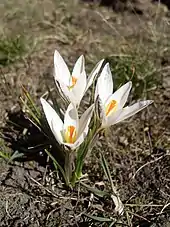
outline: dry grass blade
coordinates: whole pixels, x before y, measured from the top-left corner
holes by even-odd
[[[108,180],[111,185],[112,191],[114,194],[114,195],[118,195],[117,194],[116,188],[115,188],[113,183],[112,178],[109,167],[108,168],[108,164],[103,154],[101,152],[100,154],[102,167],[106,176]]]
[[[16,159],[20,158],[24,156],[24,153],[18,152],[20,151],[15,151],[9,159],[8,162],[9,163]]]
[[[156,159],[146,163],[139,168],[132,177],[133,180],[138,173],[140,171],[145,167],[148,165],[149,165],[158,161],[167,156],[170,156],[170,154],[168,153],[164,155],[163,155]]]
[[[113,220],[109,218],[99,217],[100,216],[95,216],[88,214],[83,214],[89,218],[99,222],[112,222]]]
[[[84,187],[88,189],[90,191],[96,195],[100,197],[109,196],[109,194],[110,193],[103,191],[100,190],[87,185],[87,184],[84,183],[80,181],[80,184]]]
[[[120,215],[122,215],[123,214],[124,206],[119,197],[113,183],[109,167],[105,158],[103,154],[101,153],[100,152],[102,166],[105,174],[108,179],[108,180],[110,183],[112,190],[113,194],[111,195],[111,199],[112,199],[115,205],[115,212]]]
[[[59,163],[57,161],[47,149],[45,149],[45,151],[49,157],[50,157],[53,162],[56,169],[56,170],[59,169],[66,183],[66,185],[69,185],[69,183],[65,173],[63,169]]]

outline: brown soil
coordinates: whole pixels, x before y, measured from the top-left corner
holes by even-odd
[[[16,162],[8,163],[0,158],[0,226],[5,227],[40,227],[67,226],[110,226],[111,222],[104,222],[91,219],[88,215],[111,218],[114,222],[112,226],[147,227],[170,227],[170,181],[169,177],[170,169],[170,155],[169,150],[170,146],[170,75],[168,71],[170,62],[169,29],[169,12],[167,6],[150,1],[117,1],[109,3],[109,7],[99,5],[97,1],[42,1],[26,1],[17,0],[13,1],[4,1],[0,7],[1,31],[9,37],[20,34],[28,37],[28,51],[11,64],[0,64],[1,75],[0,94],[0,123],[3,135],[1,150],[12,152],[18,150],[24,154],[24,158],[19,158]],[[56,47],[65,58],[71,67],[78,56],[83,53],[86,58],[88,72],[96,62],[105,57],[110,57],[114,54],[126,53],[129,45],[131,51],[142,42],[141,51],[152,48],[154,35],[158,35],[157,45],[158,51],[156,56],[154,50],[149,56],[157,67],[159,84],[141,94],[142,99],[146,93],[149,98],[154,100],[154,104],[146,110],[127,121],[111,128],[106,138],[102,138],[88,157],[83,171],[88,173],[88,180],[84,183],[102,190],[109,190],[110,187],[101,167],[99,151],[104,153],[109,165],[113,180],[125,208],[124,215],[120,217],[115,214],[113,201],[106,197],[101,198],[91,193],[79,183],[74,190],[67,189],[62,182],[60,176],[56,176],[50,162],[43,151],[43,147],[29,151],[28,147],[33,147],[46,140],[21,113],[19,99],[22,92],[21,83],[28,89],[36,101],[40,105],[39,98],[47,88],[46,84],[50,87],[54,86],[52,73],[53,65],[53,53]],[[11,125],[10,121],[14,122],[18,125]],[[105,6],[107,1],[101,1]],[[27,129],[26,135],[22,132]],[[148,29],[152,24],[152,28]]]

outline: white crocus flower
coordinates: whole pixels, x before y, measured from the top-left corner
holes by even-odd
[[[54,57],[54,75],[55,81],[58,87],[58,83],[59,83],[60,88],[67,99],[72,103],[77,106],[80,104],[81,100],[83,97],[88,88],[92,85],[94,79],[99,72],[101,67],[104,60],[101,60],[95,67],[91,73],[87,78],[85,70],[84,61],[84,57],[82,54],[77,60],[73,69],[72,74],[70,74],[70,72],[64,60],[57,50],[56,52],[55,50]]]
[[[56,112],[45,99],[41,98],[41,104],[42,104],[45,115],[51,130],[59,144],[62,144],[67,146],[71,148],[72,149],[76,149],[84,140],[88,133],[89,128],[89,124],[92,116],[93,110],[94,105],[90,106],[83,114],[79,120],[77,110],[73,104],[69,104],[64,117],[64,122],[62,121]]]
[[[95,93],[95,100],[98,96],[99,97],[99,101],[102,114],[102,127],[108,127],[126,119],[130,117],[146,107],[154,101],[151,100],[141,101],[134,104],[130,106],[124,107],[130,92],[132,85],[132,81],[128,82],[122,86],[115,92],[113,94],[113,81],[112,76],[108,62],[104,67],[99,78],[98,77]]]

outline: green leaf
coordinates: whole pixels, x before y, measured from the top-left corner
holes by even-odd
[[[10,158],[10,154],[2,151],[0,151],[0,157],[1,157],[7,160]]]

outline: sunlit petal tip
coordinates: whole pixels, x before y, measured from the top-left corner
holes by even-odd
[[[103,59],[99,61],[95,66],[89,76],[89,78],[92,76],[96,76],[99,72],[100,71],[104,61],[106,60],[104,59]]]
[[[104,104],[112,94],[113,92],[113,81],[112,74],[110,70],[109,63],[106,63],[106,64],[102,70],[102,71],[97,81],[95,93],[95,98],[96,98],[98,94],[100,98],[103,105],[104,105]]]
[[[110,83],[112,79],[113,81],[112,76],[113,78],[111,71],[109,63],[106,63],[103,69],[102,70],[100,77],[106,78],[104,79],[107,80],[108,83],[108,79]]]
[[[69,84],[70,76],[70,72],[63,58],[57,50],[55,50],[54,55],[54,76],[55,80],[61,82],[61,81],[65,83],[67,85]]]
[[[101,59],[98,63],[98,65],[102,65],[105,60],[106,59]]]
[[[130,90],[132,87],[132,81],[128,81],[128,82],[121,86],[118,90],[120,90],[120,88],[124,91]]]
[[[122,109],[122,110],[118,117],[115,121],[114,124],[115,124],[127,119],[128,118],[134,115],[139,112],[145,108],[149,105],[153,103],[153,100],[148,100],[144,101],[140,101],[130,106],[128,106]]]
[[[104,73],[108,73],[108,71],[110,75],[110,67],[109,63],[106,63],[103,68],[101,73],[101,77]]]
[[[54,56],[54,65],[56,65],[60,59],[61,62],[61,60],[65,62],[63,58],[60,53],[56,50],[55,49]]]
[[[80,65],[80,67],[84,67],[85,61],[85,59],[83,55],[82,55],[77,59],[76,64],[79,63]]]
[[[83,55],[81,55],[77,60],[74,66],[72,73],[72,77],[78,78],[79,77],[81,73],[85,72],[85,60]]]
[[[99,72],[105,60],[106,59],[103,59],[101,60],[97,63],[96,68],[97,74]]]
[[[41,103],[44,111],[45,115],[50,113],[50,112],[53,108],[51,106],[45,99],[41,97],[40,100]]]
[[[132,87],[132,81],[130,81],[128,82],[127,83],[130,88]]]
[[[84,63],[85,59],[84,55],[82,55],[79,57],[80,61]]]
[[[148,105],[152,104],[154,101],[155,100],[148,100],[146,101]]]
[[[105,66],[108,68],[106,69],[110,69],[110,65],[108,61]]]
[[[125,89],[123,89],[124,91],[124,95],[126,95],[126,92],[128,97],[130,91],[132,87],[132,81],[130,81],[128,82],[121,87]]]
[[[127,92],[129,93],[132,87],[132,81],[130,81],[126,83],[127,85]]]
[[[131,106],[129,106],[129,108],[134,107],[132,106],[138,105],[138,108],[141,109],[142,107],[142,109],[146,107],[154,102],[153,100],[143,100],[145,101],[140,101]]]
[[[72,80],[71,90],[70,93],[72,93],[73,97],[73,99],[71,100],[69,100],[77,105],[79,105],[84,95],[86,88],[87,81],[85,69],[84,64],[84,59],[83,55],[79,57],[79,58],[75,64],[74,68],[73,69],[72,75],[72,79],[74,79],[74,84]]]
[[[45,100],[45,99],[41,97],[40,100],[42,104]]]
[[[103,59],[99,61],[95,66],[89,76],[90,79],[92,76],[96,76],[99,72],[101,68],[103,63],[105,60],[106,59]]]
[[[54,52],[54,57],[57,57],[57,55],[61,55],[60,54],[56,49]]]

